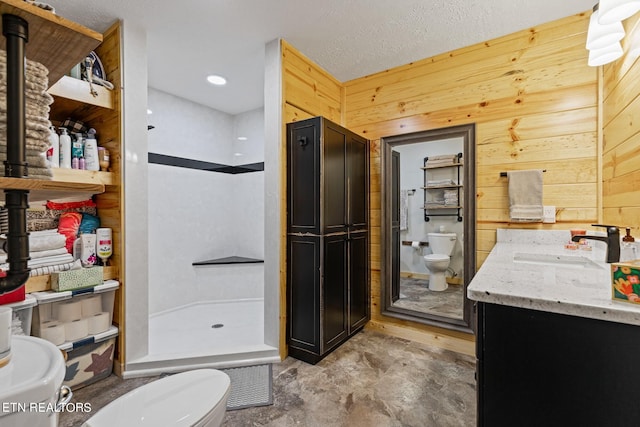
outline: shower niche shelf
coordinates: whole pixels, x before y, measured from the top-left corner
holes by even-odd
[[[235,256],[228,257],[213,259],[204,261],[200,261],[192,263],[193,266],[220,265],[243,264],[264,263],[264,260],[245,257]]]

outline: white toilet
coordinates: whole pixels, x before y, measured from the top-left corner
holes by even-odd
[[[445,278],[445,274],[450,262],[450,257],[453,253],[457,237],[456,233],[428,233],[428,240],[429,246],[432,250],[432,254],[424,256],[424,261],[426,266],[430,273],[429,282],[429,290],[434,291],[443,291],[447,289],[448,285]]]
[[[53,344],[43,339],[29,336],[13,336],[11,340],[11,358],[9,363],[0,368],[0,402],[2,406],[0,413],[0,426],[54,427],[58,425],[58,413],[55,407],[66,405],[71,398],[72,394],[69,388],[62,385],[66,369],[64,359],[59,349]]]
[[[227,401],[230,390],[230,380],[228,375],[218,370],[210,369],[198,369],[165,377],[135,389],[111,402],[84,423],[82,427],[102,427],[165,426],[180,427],[184,426],[217,427],[221,425],[225,414]]]

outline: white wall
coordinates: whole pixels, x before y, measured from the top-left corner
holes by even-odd
[[[420,188],[424,186],[423,162],[425,157],[448,154],[455,154],[463,151],[463,138],[450,139],[396,146],[394,150],[400,152],[400,189],[416,189],[415,194],[408,198],[409,203],[408,230],[400,232],[400,239],[404,241],[428,241],[427,233],[440,231],[442,225],[446,232],[455,232],[458,236],[458,241],[451,259],[450,267],[460,276],[463,268],[462,246],[463,236],[463,222],[458,222],[456,216],[431,216],[428,222],[424,220],[424,212],[421,208],[424,204],[424,191]],[[424,264],[422,256],[432,253],[431,249],[427,247],[417,250],[409,246],[401,246],[400,255],[400,268],[401,272],[428,274],[428,270]],[[434,169],[435,174],[430,175],[430,179],[445,179],[452,178],[457,181],[456,168]],[[462,203],[463,194],[461,190],[460,197]],[[455,211],[446,211],[446,213],[455,213]],[[460,178],[462,183],[462,168]]]
[[[124,333],[126,353],[125,364],[148,354],[148,268],[148,234],[147,219],[148,215],[147,190],[147,132],[146,128],[147,74],[146,36],[144,29],[135,26],[125,19],[122,23],[122,41],[123,78],[126,88],[123,92],[123,146],[124,202],[123,213],[124,217],[123,236],[125,236],[125,263],[124,280],[126,333]]]
[[[264,172],[233,174],[206,171],[149,163],[149,315],[196,301],[263,297],[262,266],[192,266],[193,262],[236,255],[262,259],[264,255]],[[232,116],[149,87],[149,107],[153,112],[148,122],[156,127],[149,132],[149,152],[202,161],[231,165],[261,162],[263,150],[255,149],[264,145],[262,109],[236,116]],[[241,132],[250,139],[240,142],[236,140],[237,132]],[[233,155],[242,150],[243,156]]]

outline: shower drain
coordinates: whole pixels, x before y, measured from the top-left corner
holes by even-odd
[[[221,328],[225,325],[224,324],[218,323],[216,324],[214,324],[210,327],[215,328]]]

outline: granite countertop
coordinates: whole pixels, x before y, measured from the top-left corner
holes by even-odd
[[[564,249],[564,244],[570,240],[570,231],[540,230],[506,230],[498,229],[497,234],[497,243],[468,286],[467,294],[470,299],[477,301],[577,316],[636,325],[640,325],[640,306],[625,302],[613,301],[611,297],[611,273],[610,264],[605,263],[606,243],[590,240],[593,251]],[[573,257],[580,256],[590,260],[594,263],[586,268],[577,268],[560,265],[540,264],[514,261],[514,254],[536,254]]]

